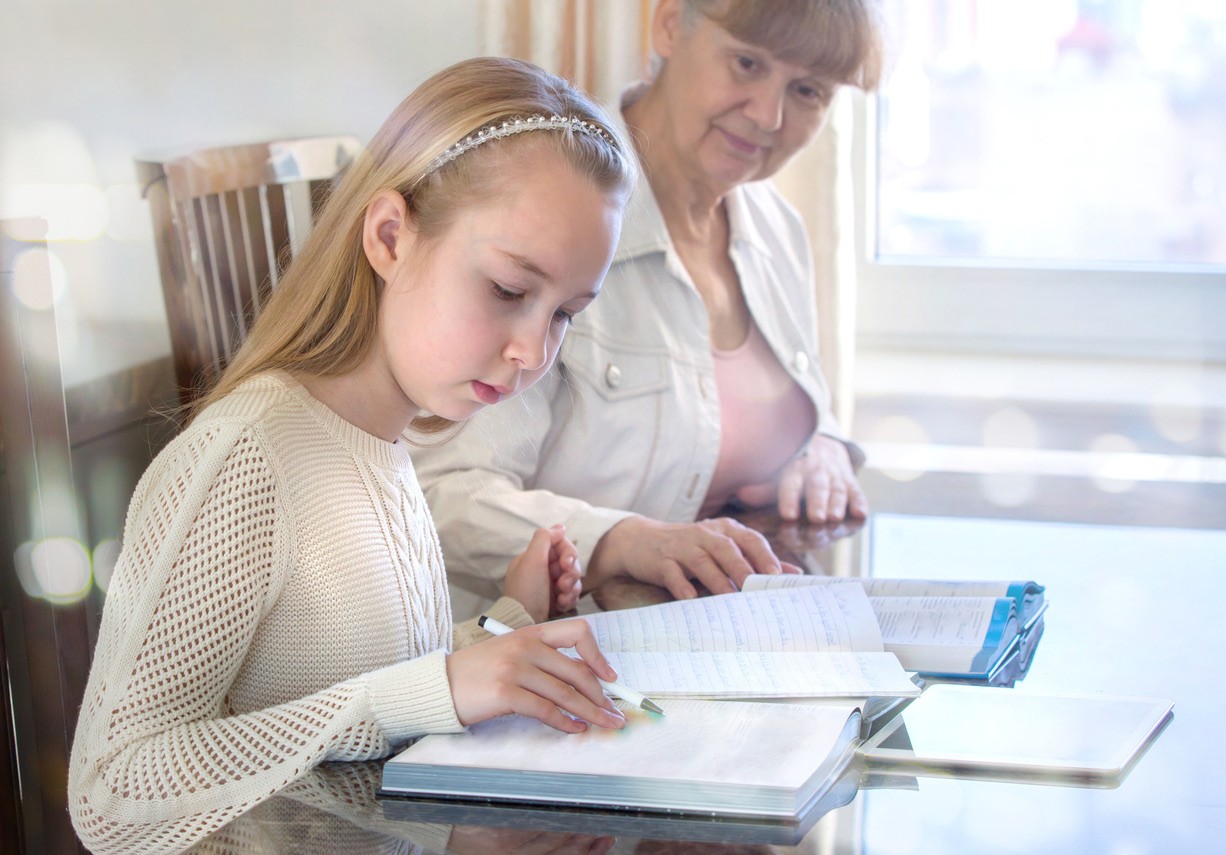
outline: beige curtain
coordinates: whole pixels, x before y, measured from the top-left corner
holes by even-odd
[[[483,45],[488,54],[511,56],[531,61],[566,78],[610,105],[616,103],[622,87],[645,74],[652,0],[484,0]]]
[[[483,47],[488,54],[522,57],[569,79],[610,106],[616,104],[623,86],[647,74],[652,0],[484,0]],[[851,106],[846,92],[837,97],[829,123],[819,137],[777,176],[774,182],[802,214],[811,238],[815,263],[822,365],[833,395],[834,413],[845,431],[851,431],[855,318],[855,277],[850,159]]]
[[[835,99],[827,125],[812,144],[798,154],[775,178],[776,185],[801,214],[809,234],[813,251],[819,316],[820,356],[825,376],[831,388],[834,413],[845,432],[851,434],[854,402],[854,369],[856,314],[856,283],[854,205],[851,164],[853,120],[851,92],[844,90]]]

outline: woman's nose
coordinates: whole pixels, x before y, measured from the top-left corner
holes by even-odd
[[[759,82],[751,91],[750,96],[745,108],[746,113],[760,131],[767,132],[777,131],[782,126],[786,86],[777,81],[767,79]]]

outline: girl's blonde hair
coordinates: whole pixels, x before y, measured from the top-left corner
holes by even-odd
[[[308,238],[288,267],[246,339],[213,388],[192,408],[191,416],[226,395],[255,373],[277,369],[312,376],[337,376],[360,366],[374,343],[382,283],[367,260],[361,240],[367,206],[376,193],[391,188],[405,197],[416,233],[428,242],[441,235],[465,206],[487,198],[503,184],[514,180],[514,155],[528,145],[554,150],[601,191],[626,198],[636,177],[635,161],[620,130],[593,101],[566,81],[527,62],[500,57],[464,60],[435,74],[402,101],[335,186]],[[607,137],[565,129],[535,130],[487,142],[433,170],[430,164],[456,142],[492,125],[539,116],[576,117],[606,131]],[[417,433],[436,433],[454,424],[448,420],[428,415],[412,425]]]
[[[879,85],[883,63],[883,45],[882,26],[875,0],[684,0],[684,19],[692,22],[699,15],[705,16],[739,40],[765,48],[786,61],[809,68],[820,76],[872,92]]]

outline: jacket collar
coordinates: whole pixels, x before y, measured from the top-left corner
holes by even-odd
[[[614,264],[654,253],[667,253],[671,248],[671,241],[660,209],[649,182],[644,174],[640,174],[628,203],[618,246],[613,259]],[[742,244],[768,258],[771,256],[770,246],[751,214],[745,187],[737,185],[724,197],[729,219],[730,246]],[[638,81],[624,90],[614,118],[627,138],[633,133],[626,124],[622,109],[639,97],[649,84]]]

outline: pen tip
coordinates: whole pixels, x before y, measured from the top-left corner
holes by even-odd
[[[650,699],[644,699],[643,704],[643,708],[649,711],[656,713],[660,715],[664,715],[664,710]]]
[[[486,615],[482,615],[477,619],[477,624],[480,628],[484,628],[487,617]]]

